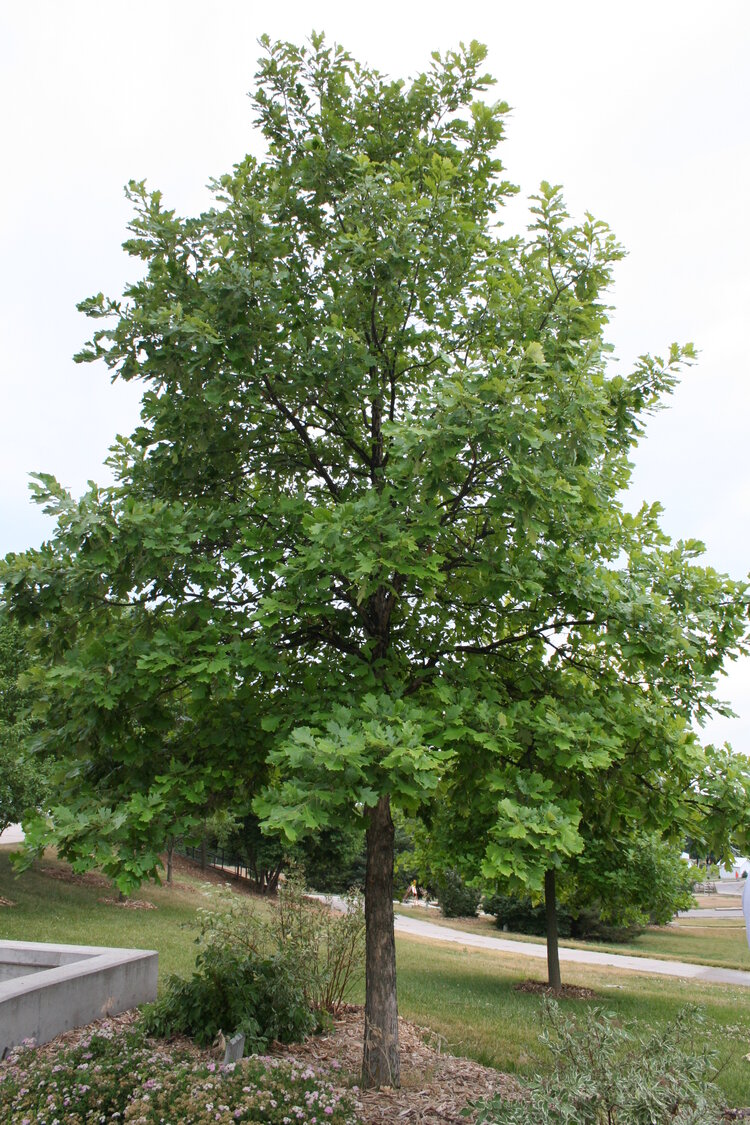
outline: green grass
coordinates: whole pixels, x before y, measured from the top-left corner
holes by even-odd
[[[107,903],[103,899],[116,897],[111,887],[60,881],[43,871],[64,871],[66,866],[53,859],[45,859],[20,876],[14,875],[10,863],[10,849],[0,849],[0,896],[15,903],[12,907],[0,906],[0,939],[154,949],[159,951],[159,981],[161,987],[170,973],[189,975],[196,961],[194,940],[198,932],[198,909],[210,904],[209,894],[199,878],[180,875],[174,888],[144,886],[136,897],[154,904],[156,909],[137,910]]]
[[[677,960],[726,968],[750,970],[750,950],[748,946],[744,921],[740,915],[738,919],[684,918],[669,926],[649,928],[642,934],[626,943],[610,943],[561,940],[561,947],[587,949],[594,951]],[[493,919],[487,917],[456,919],[444,919],[440,911],[418,907],[396,908],[398,913],[467,932],[528,942],[545,943],[543,938],[498,930]]]
[[[543,979],[544,963],[519,955],[494,953],[399,936],[397,946],[400,1012],[406,1018],[443,1036],[450,1051],[525,1077],[549,1065],[539,1041],[541,1001],[537,995],[515,991],[514,985],[526,978]],[[152,910],[130,910],[100,901],[114,896],[108,887],[59,881],[43,870],[60,870],[62,865],[47,860],[17,878],[12,873],[7,852],[0,849],[0,896],[15,902],[13,907],[0,907],[0,938],[150,948],[159,950],[161,984],[169,973],[189,974],[194,963],[199,908],[209,905],[212,897],[199,875],[178,874],[176,887],[144,887],[137,895],[157,906]],[[602,968],[563,965],[564,980],[596,990],[595,1001],[623,1019],[636,1020],[643,1031],[660,1026],[688,1003],[698,1003],[706,1010],[709,1036],[727,1061],[718,1081],[730,1106],[750,1105],[750,1063],[742,1057],[750,1053],[750,989],[694,983]],[[563,1001],[563,1007],[579,1012],[589,1001]]]
[[[514,986],[523,979],[545,980],[545,964],[523,957],[425,941],[401,935],[397,939],[399,1006],[401,1015],[444,1036],[447,1049],[507,1072],[527,1077],[550,1064],[538,1038],[541,1031],[541,997],[515,990]],[[564,982],[591,988],[598,994],[593,1001],[561,1000],[562,1008],[575,1012],[590,1004],[601,1006],[624,1020],[635,1021],[642,1033],[663,1026],[683,1007],[696,1003],[706,1011],[708,1037],[719,1051],[724,1065],[717,1080],[730,1106],[750,1106],[750,1063],[743,1057],[750,1053],[750,989],[703,984],[597,967],[563,965]]]

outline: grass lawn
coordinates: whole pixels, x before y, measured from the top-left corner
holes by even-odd
[[[642,934],[627,943],[604,943],[564,940],[560,942],[561,947],[575,948],[684,961],[726,968],[750,970],[750,950],[748,946],[744,921],[740,914],[737,919],[689,917],[681,919],[669,926],[650,927]],[[467,932],[528,942],[545,943],[543,938],[497,930],[493,918],[485,917],[446,920],[438,910],[419,907],[397,907],[395,912]]]
[[[537,995],[515,991],[514,985],[530,976],[542,979],[545,965],[520,956],[491,953],[400,936],[397,941],[400,1014],[444,1036],[448,1050],[523,1076],[540,1070],[549,1063],[539,1042],[541,1001]],[[12,873],[7,850],[0,849],[0,897],[15,902],[14,906],[0,906],[0,938],[158,949],[161,983],[171,971],[186,975],[193,969],[199,909],[210,905],[213,894],[199,873],[178,872],[175,887],[143,887],[137,898],[152,903],[157,909],[134,910],[101,901],[115,896],[105,882],[67,882],[58,877],[66,868],[54,860],[45,860],[18,878]],[[597,991],[595,1002],[625,1019],[636,1019],[643,1031],[660,1026],[688,1003],[699,1003],[706,1011],[707,1034],[727,1061],[718,1080],[730,1105],[750,1106],[750,1063],[742,1057],[750,1053],[750,989],[692,983],[607,969],[565,966],[565,982],[584,985]],[[564,1007],[578,1011],[589,1001],[562,1001]],[[361,988],[355,1000],[364,999]]]
[[[145,886],[138,892],[137,900],[152,903],[157,909],[135,909],[102,901],[115,898],[116,892],[100,877],[83,876],[83,882],[67,882],[53,876],[70,870],[54,859],[45,859],[18,877],[11,870],[9,848],[0,848],[0,897],[15,903],[12,907],[0,906],[0,939],[155,949],[159,951],[159,978],[160,990],[169,974],[189,975],[195,965],[195,941],[198,931],[197,909],[210,905],[211,891],[199,876],[180,873],[174,887]]]
[[[400,936],[397,940],[400,1013],[414,1022],[428,1027],[444,1036],[448,1050],[522,1076],[538,1072],[548,1061],[539,1042],[541,1001],[537,995],[515,991],[514,985],[526,978],[545,979],[545,964],[525,958]],[[660,1027],[688,1004],[698,1004],[705,1010],[707,1036],[719,1051],[724,1065],[717,1081],[731,1106],[750,1106],[750,1064],[745,1057],[750,1051],[750,990],[720,985],[710,985],[587,966],[563,966],[564,981],[596,990],[595,1001],[563,1000],[560,1006],[569,1011],[580,1011],[584,1004],[592,1003],[628,1020],[636,1020],[641,1031]]]

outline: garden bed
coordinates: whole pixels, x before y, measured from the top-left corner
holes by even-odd
[[[311,1037],[302,1044],[274,1047],[274,1053],[321,1071],[353,1097],[358,1114],[364,1125],[381,1125],[398,1121],[423,1125],[443,1125],[462,1122],[468,1125],[476,1115],[462,1116],[462,1111],[469,1102],[502,1092],[506,1097],[517,1095],[521,1088],[514,1078],[471,1060],[454,1056],[444,1051],[444,1041],[432,1031],[400,1019],[401,1085],[400,1089],[386,1088],[364,1092],[358,1086],[362,1057],[364,1009],[359,1006],[350,1006],[335,1020],[333,1029],[327,1034]]]

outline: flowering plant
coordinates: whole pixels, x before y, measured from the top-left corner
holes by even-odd
[[[86,1037],[74,1047],[61,1047],[57,1051],[41,1053],[28,1044],[14,1050],[0,1068],[0,1125],[85,1125],[111,1123],[134,1125],[161,1125],[165,1120],[188,1125],[235,1125],[242,1122],[263,1125],[358,1125],[351,1103],[310,1066],[305,1068],[267,1057],[257,1057],[226,1066],[179,1050],[156,1050],[140,1031],[103,1030]]]

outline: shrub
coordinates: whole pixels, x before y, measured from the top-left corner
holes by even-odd
[[[314,1011],[336,1013],[363,971],[365,927],[363,899],[354,891],[345,897],[346,909],[343,913],[334,913],[324,903],[307,896],[305,884],[297,871],[280,887],[276,902],[265,904],[262,913],[252,901],[229,896],[222,908],[203,913],[201,941],[234,951],[238,956],[251,955],[274,958],[286,967],[299,986],[309,1007]]]
[[[227,1038],[238,1031],[244,1033],[247,1053],[263,1050],[270,1041],[292,1042],[301,1040],[316,1027],[317,1021],[307,1002],[299,982],[281,957],[264,958],[252,953],[239,954],[234,950],[208,942],[198,955],[196,971],[189,980],[175,976],[169,978],[164,996],[144,1010],[142,1025],[146,1033],[165,1038],[180,1034],[189,1036],[202,1046],[209,1046],[221,1030]]]
[[[722,1120],[718,1091],[710,1082],[715,1072],[715,1055],[704,1046],[700,1047],[702,1019],[698,1011],[685,1009],[663,1030],[643,1040],[600,1009],[592,1009],[578,1022],[562,1014],[557,1004],[547,1000],[544,1011],[547,1027],[541,1039],[553,1054],[554,1072],[529,1082],[526,1098],[511,1103],[500,1095],[481,1106],[477,1125],[630,1125],[717,1125]]]
[[[494,915],[496,926],[500,929],[507,929],[512,932],[542,936],[546,936],[546,916],[544,904],[533,904],[529,898],[495,894],[484,899],[483,908],[486,913]],[[564,938],[571,935],[571,917],[566,911],[558,906],[557,915],[559,936]]]
[[[172,1051],[168,1057],[155,1051],[138,1031],[128,1033],[99,1031],[74,1046],[43,1054],[29,1047],[17,1049],[0,1068],[0,1122],[7,1125],[88,1125],[92,1122],[129,1122],[133,1125],[161,1125],[164,1121],[188,1125],[236,1125],[243,1122],[255,1125],[279,1125],[292,1119],[296,1125],[317,1125],[324,1121],[336,1125],[358,1125],[351,1104],[309,1068],[304,1069],[272,1059],[251,1059],[224,1067],[213,1062],[196,1061],[184,1052]]]
[[[560,889],[561,899],[572,916],[580,921],[574,936],[601,938],[605,940],[626,940],[650,924],[663,925],[671,921],[675,913],[692,905],[692,876],[688,865],[673,846],[651,834],[639,834],[625,844],[614,839],[589,841],[583,854],[565,879]]]
[[[307,897],[304,884],[299,878],[290,878],[280,891],[269,929],[272,940],[288,962],[295,966],[304,992],[312,1009],[336,1014],[364,970],[365,936],[364,899],[358,892],[352,891],[344,897],[345,909],[342,913],[334,912],[323,903]]]
[[[462,880],[456,870],[446,870],[436,880],[436,888],[438,901],[444,917],[472,917],[476,915],[481,897],[481,892],[467,886]]]
[[[644,930],[643,925],[631,924],[620,924],[605,919],[599,909],[592,907],[580,909],[575,917],[568,916],[570,920],[569,935],[575,939],[619,943],[630,941]]]

